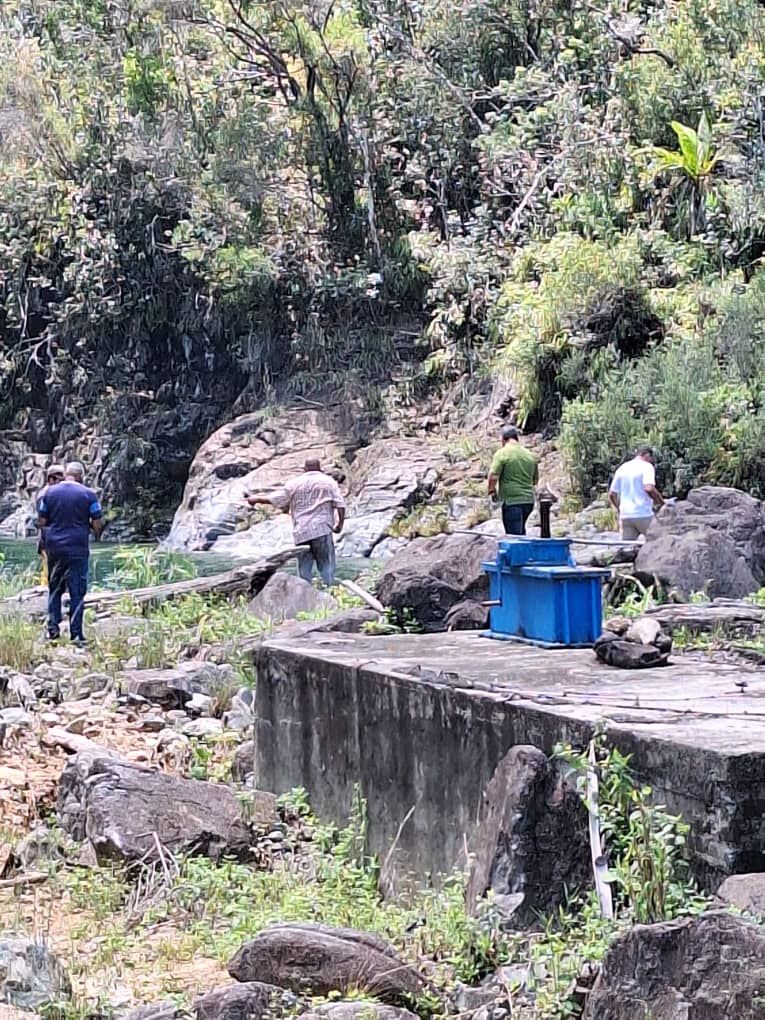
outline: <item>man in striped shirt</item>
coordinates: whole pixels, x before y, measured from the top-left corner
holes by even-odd
[[[268,504],[291,514],[293,525],[294,543],[304,548],[298,556],[298,569],[300,577],[310,583],[312,579],[314,563],[324,584],[330,586],[334,584],[335,574],[335,553],[333,533],[338,534],[342,531],[345,517],[345,503],[335,480],[322,471],[320,461],[315,458],[308,458],[305,463],[303,473],[289,480],[281,487],[268,495],[244,493],[249,505]]]

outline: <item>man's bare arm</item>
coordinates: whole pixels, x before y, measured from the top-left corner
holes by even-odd
[[[90,527],[96,539],[98,540],[102,534],[106,525],[106,522],[103,517],[90,520]]]
[[[245,499],[251,506],[260,505],[273,505],[271,497],[263,494],[255,494],[245,493]]]
[[[340,534],[343,528],[345,520],[345,516],[346,512],[345,507],[336,507],[337,513],[337,522],[333,530],[336,534]]]
[[[498,480],[498,474],[490,473],[488,477],[487,491],[490,496],[495,496],[497,491]]]
[[[608,494],[608,498],[611,505],[618,511],[620,506],[620,497],[618,493],[614,491],[610,491]]]
[[[645,491],[651,498],[655,506],[659,508],[664,505],[665,500],[655,485],[644,485]]]
[[[40,514],[38,516],[38,528],[43,529],[47,527],[49,523],[47,516]]]

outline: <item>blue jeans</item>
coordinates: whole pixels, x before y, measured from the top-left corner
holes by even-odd
[[[300,577],[311,584],[314,564],[315,563],[323,583],[328,587],[334,585],[335,579],[335,550],[333,537],[331,533],[302,544],[298,559],[298,572]]]
[[[523,504],[506,504],[502,503],[502,517],[505,534],[510,535],[526,535],[526,522],[533,509],[533,503]]]
[[[89,560],[88,556],[80,557],[55,556],[48,553],[49,576],[48,581],[48,633],[51,638],[59,635],[62,616],[61,602],[64,590],[68,589],[70,602],[69,609],[70,639],[83,639],[84,598],[87,592]]]

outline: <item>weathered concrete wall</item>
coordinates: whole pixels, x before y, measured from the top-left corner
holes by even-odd
[[[699,703],[723,686],[735,690],[725,669],[693,676],[668,669],[628,674],[596,664],[589,652],[548,652],[478,639],[476,635],[437,635],[384,639],[347,636],[265,644],[259,652],[256,709],[256,771],[258,787],[278,793],[305,786],[318,814],[341,822],[347,819],[355,783],[368,801],[370,849],[384,858],[396,844],[392,862],[397,878],[446,874],[463,865],[482,791],[503,754],[516,743],[533,743],[549,753],[557,742],[585,743],[597,719],[607,717],[614,742],[631,755],[637,772],[653,786],[659,800],[690,821],[693,871],[710,888],[729,873],[765,869],[761,848],[765,845],[765,720],[745,722],[728,714],[714,723],[704,713],[685,720],[668,703],[673,683],[683,704],[696,683]],[[617,700],[623,697],[632,710],[600,703],[604,686]],[[405,672],[422,663],[419,677]],[[628,679],[634,690],[622,690]]]

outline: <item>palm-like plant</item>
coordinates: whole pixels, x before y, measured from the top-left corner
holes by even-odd
[[[705,226],[706,200],[710,177],[721,156],[715,150],[711,127],[707,115],[703,112],[696,130],[677,121],[670,122],[678,140],[679,150],[671,150],[660,147],[651,147],[645,151],[651,156],[650,174],[652,178],[667,172],[680,176],[679,186],[681,190],[676,206],[679,211],[688,208],[687,233],[690,238]],[[686,226],[684,216],[681,225]]]

